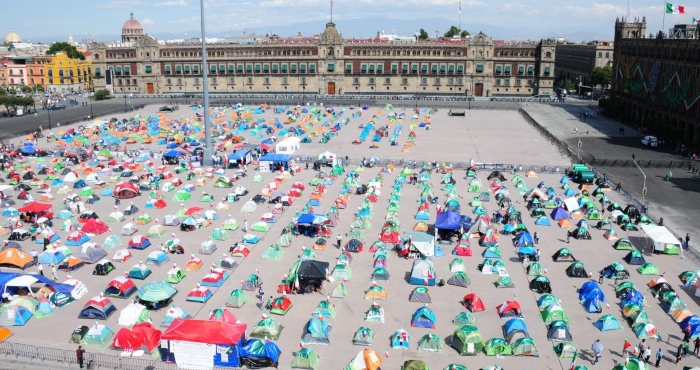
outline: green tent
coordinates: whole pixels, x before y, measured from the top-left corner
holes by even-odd
[[[291,244],[291,239],[289,233],[283,233],[279,238],[276,244],[281,247],[289,247]]]
[[[371,346],[373,343],[373,339],[374,333],[372,329],[367,327],[360,327],[356,332],[353,339],[353,344],[358,345]]]
[[[271,225],[263,221],[258,221],[260,222],[256,222],[252,227],[253,232],[254,231],[261,232],[265,232],[269,231]]]
[[[401,368],[401,370],[430,370],[427,366],[423,361],[419,360],[409,360],[405,361]]]
[[[213,202],[214,199],[212,195],[206,193],[202,195],[199,200],[201,202],[206,202],[208,203]]]
[[[176,284],[180,282],[186,276],[183,270],[177,267],[173,267],[167,274],[166,280],[164,281],[172,284]]]
[[[291,364],[291,368],[308,369],[315,370],[318,365],[320,359],[318,355],[314,350],[310,348],[304,347],[299,350]]]
[[[226,300],[226,305],[230,307],[240,308],[250,299],[242,289],[236,289],[230,292],[230,297]]]
[[[460,364],[456,364],[452,363],[454,364],[450,364],[443,369],[444,370],[468,370],[466,366]]]
[[[561,342],[554,346],[553,348],[555,352],[559,358],[573,358],[577,352],[577,349],[574,343],[565,341],[566,342]]]
[[[334,288],[331,294],[331,297],[336,298],[344,298],[347,294],[347,289],[345,285],[341,282],[339,285]]]
[[[173,195],[171,199],[174,201],[177,201],[182,202],[190,199],[191,198],[191,194],[189,192],[182,190],[180,190]],[[179,216],[177,217],[181,217],[183,216]]]
[[[280,247],[276,245],[272,244],[274,245],[271,245],[263,252],[262,257],[263,260],[272,261],[280,261],[285,254],[285,251]]]
[[[461,326],[466,325],[472,325],[475,323],[475,319],[473,315],[471,313],[467,312],[460,312],[460,313],[456,315],[452,322],[455,325]]]
[[[477,355],[484,347],[481,334],[478,328],[472,325],[464,325],[454,331],[451,339],[450,346],[456,350],[461,355]]]
[[[232,218],[229,218],[223,222],[223,227],[221,227],[225,230],[237,230],[239,227],[239,225],[236,220]]]
[[[576,366],[575,366],[573,370],[590,370],[584,365],[578,365]]]
[[[645,370],[649,369],[649,365],[648,365],[640,359],[636,358],[630,358],[626,366],[627,370]],[[696,369],[696,367],[691,367],[693,368],[687,368],[691,370]],[[685,367],[684,370],[686,369]]]
[[[337,280],[341,280],[345,281],[346,280],[350,280],[352,276],[352,270],[349,265],[344,264],[340,263],[335,266],[332,273],[332,277]]]
[[[487,341],[484,345],[484,352],[489,356],[503,355],[502,356],[512,355],[512,351],[509,345],[504,339],[500,338],[492,338]]]
[[[232,186],[231,180],[224,176],[220,176],[216,181],[215,180],[214,187],[229,188]]]
[[[643,275],[659,275],[659,271],[657,267],[652,263],[646,263],[637,268],[638,272]]]
[[[538,276],[543,274],[543,269],[540,263],[538,262],[532,262],[527,268],[527,272],[528,276]]]
[[[628,250],[632,251],[636,250],[633,246],[630,240],[626,238],[619,238],[614,244],[614,248],[617,250]]]
[[[457,272],[461,271],[464,272],[465,270],[464,262],[461,258],[457,257],[452,260],[449,265],[450,271],[451,272]]]
[[[558,299],[554,296],[551,294],[545,294],[541,296],[540,296],[538,300],[538,305],[540,310],[542,310],[546,309],[553,304],[558,304]]]
[[[549,306],[542,312],[541,316],[546,325],[550,324],[554,321],[561,321],[568,322],[568,317],[565,313],[561,306],[554,304]]]
[[[441,338],[437,335],[431,333],[427,333],[421,338],[418,343],[418,351],[424,351],[443,352],[443,344]]]
[[[255,338],[277,340],[283,328],[283,326],[275,319],[271,317],[265,317],[257,323],[250,333],[250,337]]]
[[[336,316],[335,306],[327,300],[324,300],[319,302],[319,303],[312,314],[312,316],[317,317],[325,317],[332,318]]]
[[[225,230],[221,228],[217,228],[213,229],[211,234],[211,238],[215,240],[220,240],[222,241],[227,239],[228,237],[226,230]]]
[[[514,287],[514,284],[511,278],[506,276],[500,276],[494,283],[494,285],[498,288],[509,288]]]
[[[535,344],[533,339],[529,337],[521,338],[516,340],[513,344],[511,348],[512,350],[512,354],[516,356],[531,356],[538,357],[539,355]]]

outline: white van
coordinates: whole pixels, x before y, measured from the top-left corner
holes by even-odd
[[[656,137],[654,136],[645,136],[641,141],[643,145],[651,147],[657,147],[658,145],[658,141]]]

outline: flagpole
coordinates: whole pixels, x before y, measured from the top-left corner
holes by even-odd
[[[330,3],[330,21],[332,24],[333,20],[333,0],[331,0]]]
[[[664,13],[663,12],[662,28],[662,32],[665,32],[665,23],[666,7],[666,3],[664,0],[664,7],[663,5],[662,9]]]

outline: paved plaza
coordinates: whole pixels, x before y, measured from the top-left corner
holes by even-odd
[[[407,300],[414,287],[406,282],[413,261],[390,255],[386,264],[391,280],[379,283],[388,291],[387,301],[377,301],[386,314],[384,323],[365,322],[363,317],[374,301],[364,299],[364,292],[372,285],[373,255],[367,250],[378,238],[386,215],[392,187],[400,172],[400,168],[382,176],[383,188],[372,208],[371,228],[364,229],[365,250],[352,256],[352,278],[345,283],[349,294],[344,298],[329,298],[336,308],[336,317],[331,318],[330,346],[311,345],[321,358],[318,369],[341,369],[364,347],[352,345],[353,334],[362,325],[374,329],[374,350],[382,356],[382,369],[397,369],[408,359],[421,359],[433,370],[457,363],[476,369],[497,364],[504,369],[568,369],[572,359],[558,359],[537,306],[538,295],[530,290],[526,266],[519,262],[509,235],[499,234],[499,246],[507,272],[515,286],[511,288],[495,288],[496,274],[483,274],[476,268],[484,259],[477,238],[469,239],[473,256],[463,258],[471,284],[466,288],[449,285],[429,288],[437,321],[434,329],[411,327],[411,316],[422,304]],[[372,106],[357,118],[349,108],[340,118],[350,120],[328,143],[305,143],[294,155],[315,157],[326,151],[358,160],[371,157],[394,160],[438,161],[445,164],[473,162],[556,167],[570,165],[570,161],[521,117],[516,110],[468,110],[465,117],[449,117],[445,107],[430,115],[430,130],[415,128],[415,144],[405,152],[413,108]],[[185,301],[186,296],[234,244],[243,238],[243,230],[229,231],[227,241],[215,241],[219,249],[211,255],[198,254],[199,246],[230,215],[240,223],[256,224],[273,207],[262,203],[254,213],[240,213],[246,197],[222,210],[212,226],[186,233],[169,226],[163,239],[150,239],[154,245],[143,250],[130,249],[134,257],[123,263],[114,262],[116,269],[107,276],[94,276],[90,264],[70,274],[85,283],[89,292],[82,299],[60,308],[47,318],[29,320],[26,326],[10,327],[14,334],[8,342],[74,350],[77,345],[67,343],[74,328],[94,322],[77,318],[84,303],[105,288],[110,280],[125,273],[174,233],[183,243],[184,255],[169,255],[171,261],[161,266],[150,266],[153,272],[145,281],[134,280],[139,288],[148,281],[163,280],[174,262],[184,269],[192,252],[204,261],[201,271],[186,271],[187,276],[175,286],[179,290],[172,303],[199,319],[206,319],[212,309],[223,307],[231,291],[256,270],[264,284],[265,296],[279,296],[276,287],[305,249],[313,246],[315,239],[296,236],[280,261],[268,261],[260,258],[267,247],[277,242],[282,230],[303,207],[311,192],[307,185],[317,172],[302,166],[301,172],[279,185],[281,191],[288,192],[295,181],[303,181],[308,189],[285,210],[267,232],[251,232],[260,238],[247,258],[235,258],[239,264],[221,288],[211,288],[215,295],[204,304]],[[642,275],[622,260],[628,251],[616,251],[600,230],[591,227],[592,240],[566,240],[566,229],[553,226],[536,226],[522,197],[518,195],[509,173],[504,173],[508,180],[504,182],[529,231],[542,235],[538,246],[554,294],[568,316],[574,344],[580,349],[578,364],[607,370],[624,360],[620,352],[625,338],[635,344],[640,341],[624,319],[610,279],[601,284],[609,305],[599,314],[587,314],[578,300],[577,289],[589,279],[566,277],[567,262],[553,262],[550,256],[566,246],[597,280],[597,272],[612,262],[620,262],[630,271],[630,279],[641,292],[647,292],[646,283],[657,276]],[[442,353],[416,350],[419,338],[431,332],[447,343],[456,328],[451,319],[465,310],[460,301],[467,293],[475,293],[482,299],[487,310],[473,314],[484,340],[504,337],[502,324],[495,307],[507,300],[519,301],[528,331],[537,346],[539,357],[460,356],[445,343]],[[285,316],[273,315],[284,327],[277,343],[282,351],[278,368],[289,369],[306,324],[318,303],[326,299],[338,282],[324,284],[324,292],[289,296],[294,305]],[[619,236],[629,238],[649,262],[654,262],[692,312],[699,312],[695,289],[684,289],[678,277],[679,272],[698,269],[695,261],[674,256],[648,254],[648,241],[641,231],[624,232],[614,225]],[[573,108],[529,103],[525,110],[562,126],[554,136],[564,136],[573,124],[581,131],[593,130],[585,140],[603,143],[616,135],[617,128],[597,118],[581,125]],[[690,228],[690,205],[697,193],[685,198],[681,172],[672,184],[650,179],[656,172],[647,173],[648,188],[677,187],[672,204],[650,191],[649,199],[661,214],[670,213],[667,222],[671,228]],[[644,307],[663,338],[650,341],[653,353],[660,347],[665,353],[660,369],[678,369],[670,360],[683,336],[678,326],[649,293]],[[145,209],[148,193],[120,203],[121,212],[131,202],[159,222],[182,206],[209,209],[210,204],[198,202],[201,191],[214,195],[213,207],[232,189],[214,187],[211,179],[205,186],[195,188],[192,198],[182,203],[170,199],[175,192],[164,193],[165,209]],[[317,260],[330,262],[331,270],[341,252],[331,245],[339,233],[346,242],[354,214],[366,196],[352,195],[329,239],[329,247],[315,252]],[[387,137],[373,144],[371,135],[362,144],[352,144],[373,117],[377,127],[388,124],[389,113],[405,114],[396,147],[390,145]],[[398,210],[401,231],[413,230],[420,197],[420,187],[404,183]],[[264,312],[256,306],[253,291],[248,294],[253,299],[241,308],[228,308],[240,321],[248,324],[248,334]],[[454,171],[462,214],[474,217],[470,203],[475,194],[467,192],[469,181],[464,170]],[[550,170],[523,179],[529,189],[544,181],[562,196],[561,175]],[[254,168],[248,166],[248,175],[237,182],[249,189],[251,198],[276,177],[274,173],[261,173],[265,181],[253,183]],[[328,186],[316,211],[326,212],[341,192],[342,176]],[[446,255],[434,258],[438,279],[449,279],[452,245],[442,245]],[[606,313],[617,317],[624,330],[601,332],[592,324]],[[410,333],[410,350],[391,349],[389,337],[400,328]],[[106,196],[90,207],[104,220],[113,211],[114,199]],[[103,323],[117,333],[119,313],[132,301],[111,299],[118,311]],[[606,348],[599,364],[592,366],[590,346],[598,338]],[[439,175],[433,173],[430,182],[440,204],[447,198]],[[379,166],[358,172],[364,185],[379,174]],[[184,106],[167,117],[193,119],[196,112]],[[252,117],[266,122],[286,117],[271,110]],[[630,168],[609,170],[612,179],[635,176]],[[0,354],[0,368],[33,368],[22,358],[8,367]],[[167,310],[149,312],[155,326],[159,326]],[[477,173],[485,191],[489,189],[488,169]],[[159,114],[155,105],[136,112],[143,117]],[[483,204],[489,214],[499,209],[494,198]],[[698,357],[692,355],[682,361],[685,366],[700,365]],[[27,252],[41,247],[28,240],[20,243]],[[55,230],[65,242],[68,233],[60,230],[60,220],[56,220]],[[610,190],[606,195],[625,206],[619,194]],[[117,235],[128,218],[124,223],[109,224]],[[431,207],[429,225],[436,221],[435,205]],[[53,210],[58,211],[63,197],[57,194]],[[157,153],[165,147],[149,143],[147,147]],[[426,107],[418,112],[418,122],[425,120]],[[138,227],[144,235],[153,222]],[[262,139],[250,135],[249,141],[257,145]],[[107,233],[93,238],[100,245]],[[110,259],[119,248],[107,248]],[[345,172],[357,170],[355,164],[346,166]],[[119,351],[108,349],[102,352],[117,356]],[[392,122],[389,131],[393,133],[399,122]],[[638,159],[645,155],[644,150],[637,150]],[[38,147],[46,148],[46,141],[40,141]],[[88,347],[88,355],[99,350]],[[136,150],[141,144],[126,145]],[[120,236],[125,246],[129,237]],[[36,266],[26,271],[36,273]],[[62,280],[66,272],[58,272]]]

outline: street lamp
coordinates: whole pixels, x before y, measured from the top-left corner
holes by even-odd
[[[125,113],[127,110],[127,96],[124,92],[123,94],[124,100],[125,109]]]
[[[581,162],[580,151],[580,150],[582,147],[581,135],[582,134],[578,133],[577,151],[577,156],[579,160],[579,162]]]
[[[577,89],[579,97],[580,99],[581,95],[581,92],[582,80],[580,75],[577,79],[578,83],[577,85]]]
[[[646,205],[645,204],[645,197],[647,192],[646,183],[646,176],[645,174],[634,158],[632,160],[634,164],[635,164],[642,174],[643,176],[643,180],[642,199],[642,206]]]
[[[306,84],[305,77],[301,77],[302,93],[302,105],[305,105],[305,88]]]
[[[130,99],[131,109],[133,112],[133,94],[134,93],[130,94]]]

